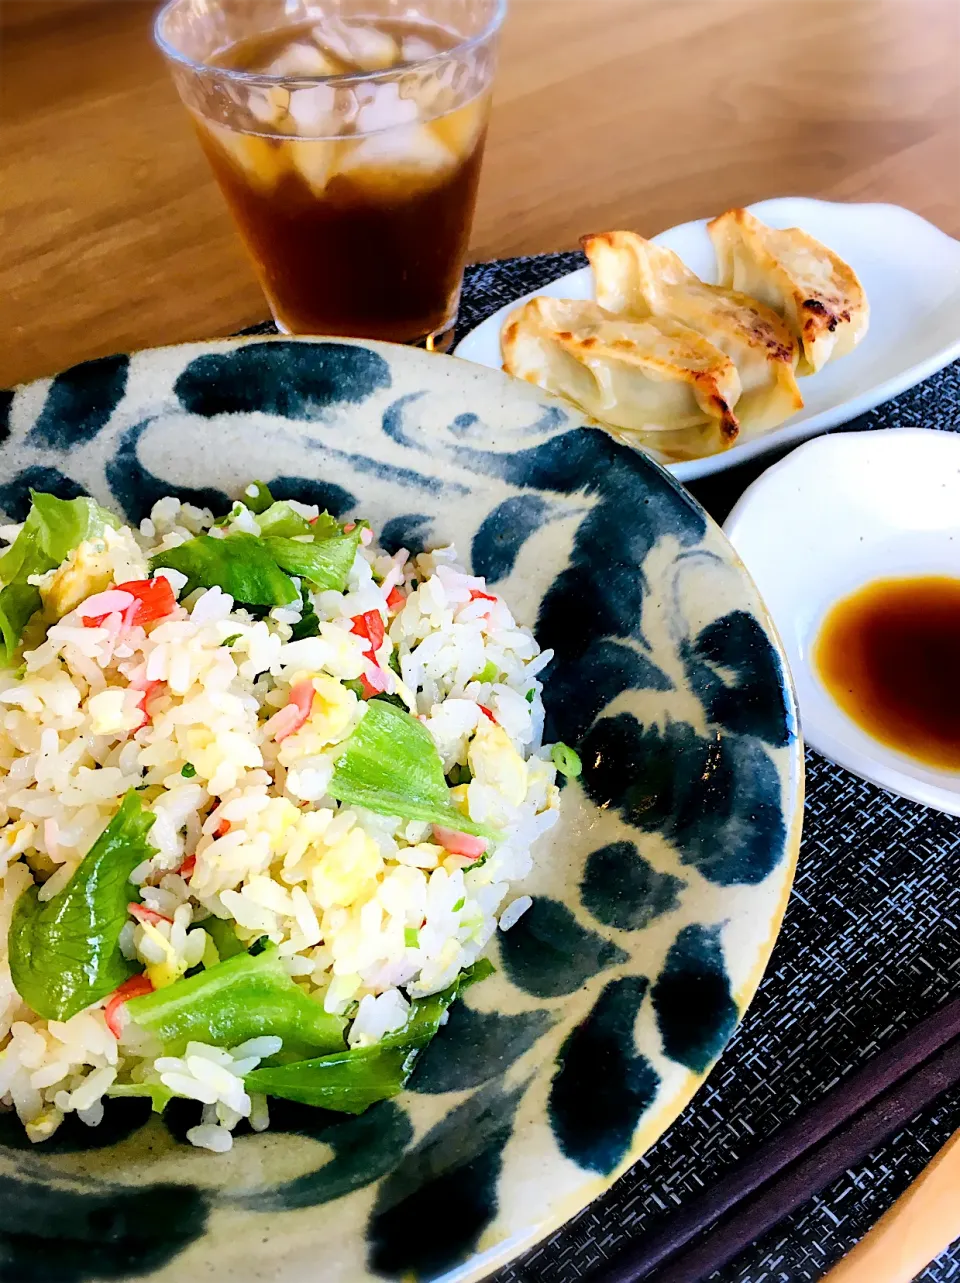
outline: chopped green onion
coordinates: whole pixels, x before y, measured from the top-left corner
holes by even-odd
[[[234,928],[230,921],[212,916],[203,921],[202,927],[212,941],[218,956],[217,961],[224,961],[241,953],[248,951],[237,936]]]
[[[582,766],[580,758],[577,752],[562,742],[558,742],[551,747],[551,758],[560,773],[569,778],[576,778],[581,774]]]
[[[490,659],[475,677],[474,680],[480,683],[492,683],[499,677],[500,671],[497,665]]]
[[[214,521],[213,528],[221,528],[225,527],[238,518],[246,510],[243,504],[235,502],[228,513]]]
[[[227,648],[232,647],[241,638],[242,634],[237,633],[229,636],[221,643],[221,646]]]
[[[531,705],[534,701],[536,692],[534,688],[530,688],[526,693],[525,697],[527,702]]]
[[[253,514],[258,514],[267,510],[274,502],[273,496],[264,482],[254,481],[245,488],[242,502]]]
[[[404,931],[404,937],[405,947],[412,948],[419,948],[419,929],[407,927]]]
[[[188,779],[193,778],[197,773],[196,767],[188,761],[183,767],[181,771],[181,777]]]
[[[453,905],[452,910],[454,912],[459,912],[464,908],[465,904],[465,897],[462,897]]]

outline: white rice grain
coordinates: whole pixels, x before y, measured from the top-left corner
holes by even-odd
[[[233,1143],[233,1138],[231,1133],[227,1128],[213,1124],[204,1124],[188,1129],[185,1136],[189,1142],[196,1147],[207,1149],[215,1153],[225,1153],[231,1150]]]

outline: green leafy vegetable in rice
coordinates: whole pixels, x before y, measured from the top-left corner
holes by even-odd
[[[266,1128],[271,1096],[354,1114],[404,1089],[422,1048],[438,1034],[451,1004],[493,969],[482,955],[498,925],[507,930],[531,902],[509,890],[531,870],[533,846],[558,816],[557,770],[575,779],[580,763],[572,747],[543,745],[539,674],[550,660],[501,598],[456,563],[454,550],[383,553],[364,521],[339,522],[314,506],[275,498],[263,482],[252,482],[224,515],[163,498],[137,530],[123,525],[92,501],[34,494],[26,523],[3,529],[10,547],[0,556],[0,628],[7,665],[0,672],[0,1105],[15,1109],[32,1140],[43,1141],[71,1111],[95,1126],[114,1097],[144,1097],[160,1112],[176,1097],[197,1102],[192,1143],[223,1152],[241,1118]]]
[[[18,993],[38,1014],[61,1022],[109,994],[130,977],[136,966],[125,958],[118,944],[132,893],[129,877],[133,869],[156,853],[146,839],[156,817],[144,809],[139,794],[130,790],[67,884],[54,896],[41,904],[36,886],[27,887],[16,902],[8,936],[9,968]]]

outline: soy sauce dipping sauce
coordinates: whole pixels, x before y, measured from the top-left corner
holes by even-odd
[[[876,580],[834,605],[826,616],[813,648],[813,667],[839,706],[864,730],[884,744],[938,769],[960,770],[960,682],[957,671],[960,658],[960,579],[940,576]]]

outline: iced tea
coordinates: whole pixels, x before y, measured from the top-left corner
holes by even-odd
[[[349,335],[406,342],[435,338],[439,347],[452,332],[481,166],[489,104],[489,75],[469,79],[469,68],[443,57],[457,46],[457,34],[431,22],[328,18],[250,35],[213,52],[206,62],[228,73],[243,73],[242,107],[226,113],[188,100],[204,149],[248,247],[279,328],[293,333]]]

